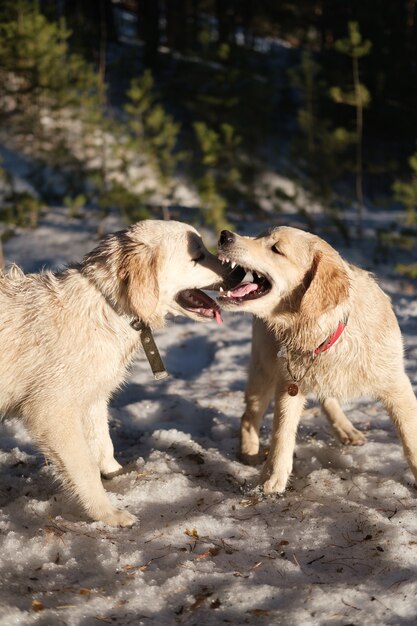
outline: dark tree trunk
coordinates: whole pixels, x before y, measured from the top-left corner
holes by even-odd
[[[252,22],[254,15],[254,11],[253,0],[243,0],[239,5],[241,9],[242,23],[243,28],[244,32],[245,43],[246,47],[251,48],[253,47],[253,43]]]
[[[190,17],[189,44],[190,48],[194,51],[198,46],[199,22],[199,0],[191,0]]]
[[[180,51],[184,51],[187,47],[188,43],[188,4],[187,0],[170,0],[165,3],[166,18],[167,22],[166,31],[169,48]]]
[[[102,13],[104,17],[105,23],[106,41],[117,41],[117,36],[112,4],[111,0],[101,0],[102,4]]]
[[[216,10],[218,25],[218,43],[230,43],[232,40],[235,23],[235,16],[233,4],[233,0],[216,0]]]
[[[69,22],[77,24],[83,27],[83,23],[91,32],[96,32],[98,37],[102,22],[105,23],[106,36],[108,40],[115,40],[116,34],[111,0],[90,0],[86,3],[85,0],[65,0],[60,6],[64,6],[64,14],[67,18]]]
[[[404,58],[409,58],[408,63],[410,66],[411,73],[415,75],[417,71],[417,0],[405,0],[405,8],[404,12],[405,16],[405,26],[404,49]]]
[[[138,7],[138,21],[139,35],[144,43],[144,48],[143,61],[145,66],[152,69],[156,68],[158,56],[159,36],[159,0],[139,0]]]
[[[84,0],[64,0],[59,6],[60,18],[62,14],[62,11],[68,25],[72,31],[72,39],[75,50],[80,49],[88,54],[93,53],[93,58],[101,64],[102,48],[103,44],[117,39],[111,0],[90,0],[87,2]],[[97,45],[96,49],[92,46],[92,42]]]

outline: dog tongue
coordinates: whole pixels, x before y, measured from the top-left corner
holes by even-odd
[[[241,283],[241,284],[231,291],[231,293],[234,298],[237,297],[242,297],[252,292],[257,290],[258,286],[256,283]]]
[[[216,309],[214,310],[215,316],[215,317],[217,324],[221,325],[223,322],[220,312]]]

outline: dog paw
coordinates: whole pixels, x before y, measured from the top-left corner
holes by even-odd
[[[257,465],[261,463],[263,459],[260,456],[260,454],[250,454],[242,453],[243,452],[239,453],[238,458],[242,463],[246,465],[253,466]]]
[[[110,480],[115,477],[118,476],[130,473],[130,472],[137,471],[137,466],[135,463],[131,463],[124,466],[120,466],[118,463],[119,467],[113,471],[106,472],[102,471],[101,474],[104,479],[109,480]]]
[[[339,429],[335,431],[337,435],[342,444],[346,445],[350,445],[359,446],[366,444],[366,438],[363,433],[352,426],[351,428],[345,430]]]
[[[263,483],[263,490],[265,494],[281,494],[286,490],[287,479],[283,480],[281,476],[272,476]]]
[[[259,440],[254,441],[250,441],[247,437],[242,437],[240,447],[240,453],[243,457],[243,455],[248,455],[253,456],[258,454],[259,452]]]
[[[275,465],[268,458],[261,471],[260,483],[263,487],[264,494],[280,494],[284,492],[286,488],[288,480],[291,474],[292,466],[287,464]]]
[[[112,526],[127,527],[131,526],[138,521],[137,517],[125,510],[114,509],[102,516],[100,521]]]
[[[238,455],[238,459],[245,465],[254,466],[259,465],[265,461],[267,452],[265,449],[257,449],[257,451],[248,453],[241,450]]]
[[[255,458],[259,456],[260,446],[259,437],[251,425],[247,426],[242,426],[240,434],[240,455],[241,460]],[[253,464],[252,462],[247,464]]]

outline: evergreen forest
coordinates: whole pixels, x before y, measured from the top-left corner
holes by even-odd
[[[175,217],[207,225],[216,231],[238,220],[266,219],[274,223],[286,223],[296,213],[310,230],[317,229],[317,220],[338,231],[346,241],[363,234],[365,211],[392,211],[392,222],[377,235],[387,241],[415,245],[417,218],[417,1],[347,0],[256,0],[58,0],[2,0],[0,7],[0,130],[1,156],[0,230],[3,240],[20,227],[35,228],[41,215],[55,206],[65,206],[70,220],[90,212],[100,219],[116,210],[127,224],[146,217]],[[17,185],[15,166],[23,161],[29,185]]]

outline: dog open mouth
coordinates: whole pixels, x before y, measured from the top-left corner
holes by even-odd
[[[215,319],[218,325],[223,323],[220,313],[219,305],[215,301],[202,291],[198,289],[189,289],[180,292],[176,299],[177,302],[183,309],[201,317]]]
[[[220,288],[220,292],[219,301],[224,304],[229,303],[238,305],[242,303],[262,297],[268,294],[272,290],[272,285],[266,276],[258,271],[241,267],[235,262],[222,255],[218,255],[222,263],[229,263],[232,271],[242,277],[237,285],[226,291]]]

